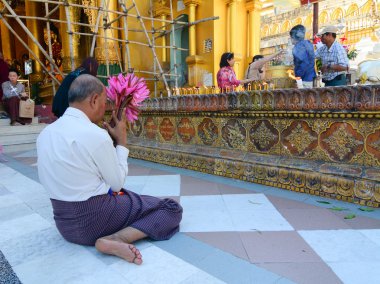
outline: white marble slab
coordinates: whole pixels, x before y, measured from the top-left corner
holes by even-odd
[[[173,283],[178,284],[188,279],[192,276],[196,277],[200,277],[198,283],[207,283],[206,280],[211,278],[208,274],[198,274],[202,271],[196,267],[169,253],[155,246],[151,246],[140,251],[143,257],[143,264],[139,266],[123,261],[111,265],[111,268],[115,271],[120,273],[132,283],[140,283],[169,284]]]
[[[15,195],[13,194],[6,194],[8,195],[4,195],[0,196],[0,209],[5,207],[9,207],[18,204],[23,203],[23,201]]]
[[[367,230],[359,230],[360,234],[361,233],[373,242],[380,246],[380,229],[369,229]]]
[[[9,262],[13,266],[18,265],[55,252],[60,250],[61,251],[66,251],[70,252],[73,248],[78,246],[65,241],[58,231],[54,226],[49,228],[29,233],[26,235],[19,236],[0,243],[0,249],[3,253]]]
[[[15,204],[11,206],[7,207],[4,207],[0,208],[0,224],[17,218],[35,213],[31,208],[24,203],[19,203],[21,204]]]
[[[130,190],[139,194],[149,195],[158,197],[163,196],[180,196],[180,175],[158,175],[156,176],[128,176],[124,185],[126,189]]]
[[[350,230],[315,230],[313,231],[298,231],[299,233],[304,239],[324,261],[329,262],[380,262],[380,246],[364,235],[360,231]]]
[[[233,194],[235,195],[181,196],[180,200],[184,210],[180,231],[184,232],[204,232],[227,231],[285,231],[294,230],[292,226],[287,222],[266,197],[259,194]]]
[[[202,283],[213,284],[221,284],[226,283],[211,275],[203,271],[201,271],[199,272],[194,274],[185,280],[179,283],[182,284],[198,284]]]
[[[32,283],[45,284],[64,284],[71,283],[79,279],[89,277],[96,271],[100,271],[106,269],[106,265],[100,261],[84,248],[80,246],[67,246],[66,249],[60,249],[55,252],[38,257],[32,260],[13,267],[14,270],[22,283],[27,284]],[[97,282],[101,284],[106,282]]]
[[[380,262],[376,261],[374,262],[329,262],[327,263],[332,269],[337,276],[341,279],[343,283],[348,284],[378,284],[380,280]]]
[[[47,228],[51,226],[51,224],[39,215],[34,213],[34,214],[29,215],[14,219],[0,223],[0,242],[11,240],[11,239],[27,235],[33,232],[42,230]]]

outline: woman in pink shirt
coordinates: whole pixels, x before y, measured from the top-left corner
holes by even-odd
[[[237,80],[236,75],[233,69],[234,64],[235,62],[234,57],[234,53],[226,52],[228,53],[224,53],[221,57],[220,64],[220,69],[217,74],[217,79],[218,87],[221,88],[222,92],[226,91],[229,88],[231,88],[239,86],[240,84],[244,84],[253,81],[251,78],[243,80]]]

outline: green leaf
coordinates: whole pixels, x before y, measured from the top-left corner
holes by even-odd
[[[364,207],[360,207],[359,210],[367,212],[371,212],[375,210],[372,208]]]
[[[254,201],[248,200],[251,204],[261,205],[263,203],[252,202]]]
[[[356,215],[354,214],[349,214],[345,216],[344,219],[352,219],[356,217]]]
[[[327,204],[332,204],[330,202],[326,201],[317,201],[318,203]]]
[[[336,211],[340,211],[349,210],[347,208],[337,207],[334,206],[334,207],[328,209]]]

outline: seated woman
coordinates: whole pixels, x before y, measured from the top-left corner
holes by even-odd
[[[264,80],[265,78],[265,71],[263,68],[265,64],[273,59],[277,56],[278,56],[286,52],[281,50],[276,53],[272,55],[267,56],[257,55],[254,56],[246,71],[245,77],[246,79],[250,78],[254,80],[255,81]]]
[[[27,99],[28,97],[25,92],[25,86],[17,81],[19,77],[17,70],[13,69],[9,69],[9,81],[7,81],[2,84],[3,98],[3,102],[5,109],[8,113],[10,117],[12,126],[17,125],[23,125],[27,123],[31,123],[32,119],[30,118],[19,118],[19,105],[20,99]]]
[[[222,91],[222,92],[227,90],[227,88],[231,88],[239,86],[240,84],[244,84],[252,81],[255,79],[250,78],[243,80],[237,80],[236,75],[233,69],[234,64],[235,62],[234,57],[234,53],[226,52],[228,53],[224,53],[221,57],[220,64],[220,69],[217,74],[217,80],[218,86]]]

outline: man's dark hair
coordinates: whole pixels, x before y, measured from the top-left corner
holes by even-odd
[[[71,103],[76,102],[80,102],[86,99],[86,98],[95,94],[100,94],[104,91],[104,86],[102,82],[97,78],[91,75],[87,74],[84,74],[79,76],[72,82],[68,94],[68,102]]]
[[[17,69],[13,68],[10,68],[9,71],[9,73],[13,72],[17,74],[18,77],[20,75]]]
[[[221,57],[220,64],[219,63],[220,68],[225,67],[226,67],[230,66],[228,62],[228,60],[230,60],[234,58],[234,53],[228,52],[224,53],[223,54]]]

